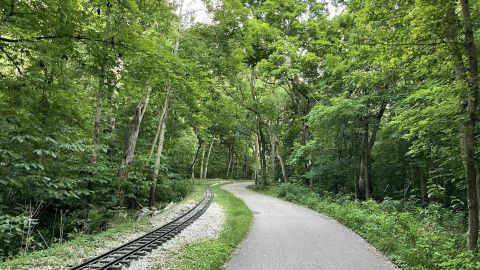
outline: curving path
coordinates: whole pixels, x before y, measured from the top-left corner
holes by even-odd
[[[241,198],[252,211],[254,215],[254,221],[250,233],[245,241],[241,244],[234,257],[226,267],[231,270],[313,270],[393,270],[398,268],[381,256],[372,246],[365,242],[362,238],[334,220],[309,209],[275,198],[254,192],[245,188],[252,183],[246,182],[225,185],[222,188]]]

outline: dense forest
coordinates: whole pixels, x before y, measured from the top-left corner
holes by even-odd
[[[424,207],[434,204],[462,215],[468,237],[464,244],[472,251],[478,248],[480,179],[478,153],[478,43],[480,39],[480,2],[473,0],[356,0],[330,1],[308,0],[240,0],[204,1],[212,21],[198,22],[182,0],[175,2],[152,0],[0,0],[0,255],[4,257],[47,247],[51,243],[64,241],[79,233],[91,233],[105,229],[110,220],[128,215],[131,209],[160,206],[183,197],[192,190],[192,180],[198,178],[255,179],[255,184],[265,186],[280,182],[299,183],[320,194],[349,197],[353,199],[382,201],[388,198]]]

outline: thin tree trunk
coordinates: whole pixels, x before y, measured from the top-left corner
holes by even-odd
[[[278,158],[279,162],[281,168],[283,180],[286,183],[288,180],[288,178],[285,167],[285,164],[279,150],[278,140],[276,150],[277,160]]]
[[[202,146],[202,141],[199,141],[199,144],[195,153],[195,155],[191,166],[190,167],[191,175],[193,180],[195,177],[195,165],[198,158],[198,154],[200,150],[200,149]]]
[[[310,133],[309,126],[306,120],[303,120],[302,125],[303,141],[303,145],[307,145],[307,144],[309,141],[310,137]],[[309,171],[311,167],[311,163],[312,163],[310,158],[309,157],[305,165],[305,171]],[[314,178],[313,177],[309,177],[308,179],[310,188],[313,188],[314,183],[313,182]],[[308,113],[304,113],[302,117],[305,119],[305,117],[307,114]]]
[[[166,128],[166,121],[168,114],[169,96],[170,92],[167,87],[167,91],[161,116],[159,120],[159,124],[160,128],[158,140],[157,150],[155,158],[154,170],[152,178],[152,183],[150,188],[149,201],[149,207],[153,207],[155,203],[155,199],[157,183],[159,172],[161,162],[161,158],[164,144]]]
[[[15,14],[15,0],[10,0],[10,7],[9,16],[14,16]]]
[[[229,159],[228,163],[227,170],[226,178],[229,179],[230,175],[230,171],[233,159],[233,148],[231,145],[229,148]]]
[[[261,122],[259,117],[258,122],[259,144],[260,163],[262,174],[261,176],[262,180],[262,185],[267,186],[268,184],[267,180],[266,159],[266,150],[265,148],[266,144],[264,135]]]
[[[238,169],[239,165],[238,167],[239,162],[238,157],[237,159],[235,155],[233,157],[232,177],[238,179],[239,177],[239,173]]]
[[[115,89],[112,94],[111,99],[112,107],[115,111],[113,114],[111,119],[110,120],[110,133],[115,133],[116,129],[116,110],[118,110],[118,106],[117,99],[118,93]]]
[[[246,152],[243,156],[243,178],[246,179],[247,179],[248,175],[248,159],[247,154]]]
[[[107,40],[109,36],[111,25],[111,2],[107,0],[107,8],[105,26],[104,40],[105,42],[103,49],[103,53],[101,61],[100,74],[98,83],[98,87],[96,101],[95,113],[94,128],[93,151],[92,150],[91,162],[94,166],[97,162],[97,148],[100,143],[101,127],[101,121],[103,106],[103,98],[105,89],[106,81],[106,69],[107,61],[106,57],[107,51]]]
[[[273,134],[271,134],[270,137],[270,143],[271,147],[270,151],[271,167],[271,175],[273,180],[275,180],[276,166],[275,162],[276,154],[276,145]],[[273,133],[273,131],[270,132]]]
[[[478,61],[473,29],[471,21],[470,6],[468,0],[461,0],[463,20],[463,24],[465,36],[465,47],[467,51],[469,67],[468,68],[468,94],[466,112],[466,118],[463,123],[463,147],[465,152],[464,157],[464,161],[466,173],[467,187],[468,217],[468,248],[473,251],[477,249],[479,222],[478,194],[476,181],[476,175],[477,171],[476,164],[476,154],[475,156],[476,147],[475,132],[478,91]]]
[[[259,150],[260,160],[262,185],[266,186],[268,184],[267,180],[266,169],[266,145],[265,137],[263,132],[262,121],[259,113],[256,111],[256,126],[259,146]],[[253,101],[257,104],[259,103],[256,91],[256,74],[255,67],[251,67],[250,89],[251,87]]]
[[[369,130],[369,126],[368,122],[364,122],[364,129],[362,137],[362,155],[360,161],[360,168],[358,186],[359,195],[358,196],[360,200],[368,200],[370,195],[369,191],[370,185],[368,180],[370,175],[369,168],[369,149],[368,144]]]
[[[179,44],[181,28],[181,21],[183,14],[183,0],[181,0],[180,3],[179,11],[178,16],[178,26],[177,30],[175,43],[172,51],[174,55],[178,55]],[[156,133],[149,153],[148,160],[151,160],[152,157],[160,135],[162,126],[161,122],[162,122],[164,112],[162,110],[162,115],[160,115]],[[167,97],[170,92],[169,87],[167,84]],[[164,104],[164,108],[169,107]],[[165,98],[166,102],[168,101],[168,98]]]
[[[282,174],[282,178],[285,183],[288,181],[288,177],[286,172],[285,165],[284,161],[280,153],[280,143],[276,134],[274,132],[272,135],[272,138],[274,142],[275,148],[275,152],[277,159],[278,159]]]
[[[126,140],[123,154],[119,169],[117,174],[117,178],[119,179],[118,197],[121,203],[123,201],[124,189],[124,182],[128,179],[128,175],[129,167],[132,161],[133,161],[135,149],[142,120],[148,105],[151,91],[151,87],[147,86],[145,91],[144,96],[137,106],[136,106],[134,115],[130,125],[129,131]]]
[[[195,169],[195,165],[196,157],[194,157],[194,159],[192,163],[191,170],[191,179],[195,179],[195,171],[194,173]]]
[[[154,139],[151,146],[148,157],[149,162],[151,160],[155,151],[156,145],[157,147],[159,135],[162,127],[163,113],[164,110],[162,108],[162,112],[159,112],[159,117],[158,115],[159,120],[158,123],[157,128]],[[165,104],[164,107],[165,109]]]
[[[282,157],[277,147],[277,157],[279,161],[279,163],[281,167],[282,174],[283,180],[286,183],[288,181],[288,177],[286,171],[284,162]]]
[[[233,155],[232,158],[232,164],[231,171],[230,175],[232,175],[229,177],[233,178],[237,177],[238,179],[238,171],[236,171],[237,169],[237,160],[235,159],[235,155]]]
[[[206,144],[203,144],[202,153],[201,159],[200,170],[200,179],[204,178],[203,177],[204,164],[205,160]]]
[[[152,157],[156,147],[157,147],[163,124],[165,122],[167,113],[168,113],[169,100],[170,90],[168,86],[166,86],[166,94],[161,112],[159,112],[158,119],[158,123],[156,133],[149,153],[148,160],[151,160]]]
[[[101,126],[101,120],[103,105],[103,97],[105,74],[105,65],[102,64],[101,68],[101,72],[100,76],[96,102],[94,126],[94,141],[93,139],[94,147],[92,152],[92,156],[91,160],[92,164],[96,164],[97,162],[97,148],[100,142]]]
[[[254,154],[254,172],[255,186],[258,186],[259,184],[258,176],[259,170],[259,165],[258,167],[259,159],[259,150],[258,133],[255,137]]]
[[[209,161],[211,153],[215,139],[215,138],[216,137],[212,138],[212,140],[210,144],[209,149],[206,160],[205,165],[203,178],[205,179],[207,178],[208,168]]]

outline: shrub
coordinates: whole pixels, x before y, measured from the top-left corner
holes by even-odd
[[[18,244],[22,242],[23,230],[25,218],[26,217],[22,216],[0,215],[0,257],[6,256],[11,256],[21,248]]]

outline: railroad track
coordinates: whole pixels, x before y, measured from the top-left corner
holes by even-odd
[[[209,188],[205,194],[204,198],[196,205],[188,211],[176,219],[159,228],[152,231],[123,245],[89,260],[81,264],[70,269],[71,270],[102,270],[106,269],[113,270],[120,270],[130,265],[130,262],[144,256],[167,241],[173,238],[205,212],[213,200],[214,195]]]

